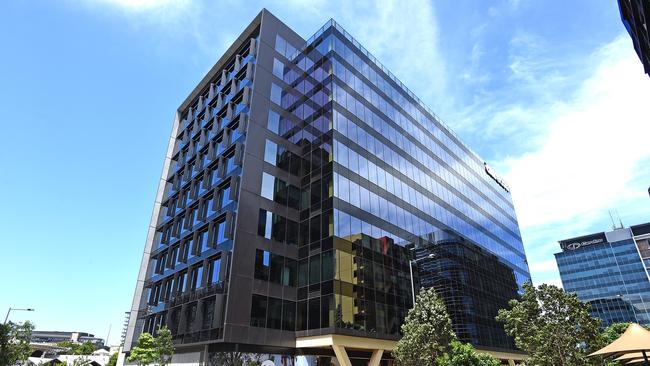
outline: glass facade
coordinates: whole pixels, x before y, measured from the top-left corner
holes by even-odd
[[[603,327],[618,322],[636,322],[642,324],[650,324],[650,282],[645,264],[641,257],[640,252],[644,248],[645,240],[636,241],[632,235],[630,229],[621,229],[616,231],[630,234],[613,238],[607,233],[596,234],[592,236],[566,240],[560,242],[563,248],[562,252],[555,254],[556,259],[564,289],[568,292],[576,293],[580,300],[590,304],[592,315],[601,319]]]
[[[414,245],[418,266],[419,283],[421,287],[434,289],[442,297],[452,321],[452,327],[459,340],[478,346],[506,349],[515,349],[514,339],[506,335],[502,324],[495,319],[500,309],[508,308],[508,301],[518,297],[518,287],[513,270],[494,255],[472,243],[466,241],[452,233],[447,233],[438,237],[435,242],[422,240]]]
[[[277,166],[283,155],[277,150],[292,144],[303,149],[301,169],[290,173],[300,179],[299,224],[296,335],[321,334],[323,327],[334,332],[398,338],[400,325],[411,304],[408,264],[413,255],[408,248],[423,238],[431,240],[445,233],[452,233],[496,258],[508,279],[499,304],[505,306],[530,276],[510,193],[487,173],[486,165],[472,152],[411,93],[352,38],[331,20],[302,47],[293,46],[279,35],[275,39],[275,49],[278,54],[273,60],[273,74],[276,79],[271,84],[271,101],[280,108],[269,110],[267,128],[283,139],[280,143],[266,141],[264,156],[266,162]],[[263,211],[258,232],[268,237],[269,213]],[[274,179],[264,172],[262,179],[262,191],[271,193]],[[501,333],[497,344],[508,348],[513,343]],[[277,100],[277,88],[282,85],[281,99]],[[264,196],[279,202],[268,193]]]

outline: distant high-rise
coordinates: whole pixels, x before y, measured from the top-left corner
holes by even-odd
[[[350,366],[349,359],[373,366],[389,358],[412,300],[409,266],[414,254],[408,248],[435,243],[443,233],[452,233],[487,260],[458,263],[497,269],[494,279],[509,290],[493,293],[489,304],[510,300],[530,277],[509,186],[366,50],[332,19],[306,41],[267,11],[262,10],[177,110],[136,287],[124,349],[130,350],[142,331],[155,332],[158,326],[169,326],[177,347],[176,358],[187,364],[211,359],[216,352],[231,350],[272,354],[277,365],[291,366],[298,355],[311,364],[328,365],[330,357],[338,358],[340,366]],[[495,340],[491,345],[507,351],[512,343]],[[487,345],[486,333],[477,332],[476,345]],[[472,311],[484,308],[468,306]]]
[[[650,16],[650,0],[618,0],[621,17],[624,25],[629,34],[632,39],[634,48],[644,67],[645,73],[650,74],[650,34],[648,28],[647,16]]]
[[[601,318],[604,327],[617,322],[636,322],[642,324],[650,324],[650,278],[648,274],[650,267],[650,222],[628,228],[621,228],[608,232],[602,232],[560,241],[562,252],[555,254],[564,289],[568,292],[576,293],[579,299],[590,304],[592,315]]]

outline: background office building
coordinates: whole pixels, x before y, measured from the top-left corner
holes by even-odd
[[[369,362],[374,366],[389,358],[405,315],[412,305],[409,267],[413,248],[435,243],[448,232],[500,264],[514,290],[503,296],[511,297],[530,276],[508,186],[398,80],[333,20],[328,22],[307,42],[267,11],[262,10],[177,110],[150,226],[128,326],[125,349],[130,350],[141,331],[155,332],[158,326],[168,325],[178,346],[176,357],[190,363],[211,359],[216,352],[232,349],[276,355],[276,364],[291,365],[294,356],[306,357],[309,362],[336,362],[343,366]]]
[[[642,324],[650,324],[650,278],[648,274],[650,267],[650,223],[624,228],[619,228],[609,232],[603,232],[560,241],[562,252],[555,254],[564,290],[576,293],[580,300],[590,304],[592,315],[601,319],[604,327],[617,322],[636,322]]]
[[[646,0],[618,0],[621,17],[623,23],[632,40],[634,48],[639,58],[643,64],[644,68],[646,74],[650,74],[650,34],[648,28],[648,22],[646,17],[650,15],[650,1]]]
[[[32,332],[31,339],[31,343],[48,343],[55,344],[63,342],[81,343],[90,342],[97,347],[104,347],[104,339],[96,337],[93,334],[82,332],[48,331],[40,331],[36,330]]]

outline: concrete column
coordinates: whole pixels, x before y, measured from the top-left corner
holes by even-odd
[[[508,365],[511,366],[515,366],[515,364],[514,360],[510,359],[508,359]]]
[[[383,350],[381,349],[377,349],[379,350],[374,350],[370,359],[368,366],[379,366],[383,354]]]
[[[349,358],[345,349],[345,347],[338,345],[332,345],[335,354],[340,366],[352,366]]]

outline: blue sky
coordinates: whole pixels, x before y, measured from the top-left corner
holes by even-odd
[[[241,2],[234,1],[96,0],[24,1],[3,1],[0,5],[0,106],[2,110],[0,156],[0,294],[0,312],[10,307],[36,307],[36,313],[12,313],[12,321],[33,320],[39,329],[88,331],[105,338],[111,323],[111,343],[118,342],[124,313],[129,309],[174,110],[253,17],[265,6],[306,38],[331,17],[342,25],[452,127],[474,150],[502,173],[511,186],[535,283],[560,283],[552,253],[559,251],[557,240],[612,227],[607,210],[615,208],[626,225],[650,221],[650,152],[647,102],[650,98],[650,84],[620,21],[616,0],[479,2],[467,0],[428,2],[301,1]]]

